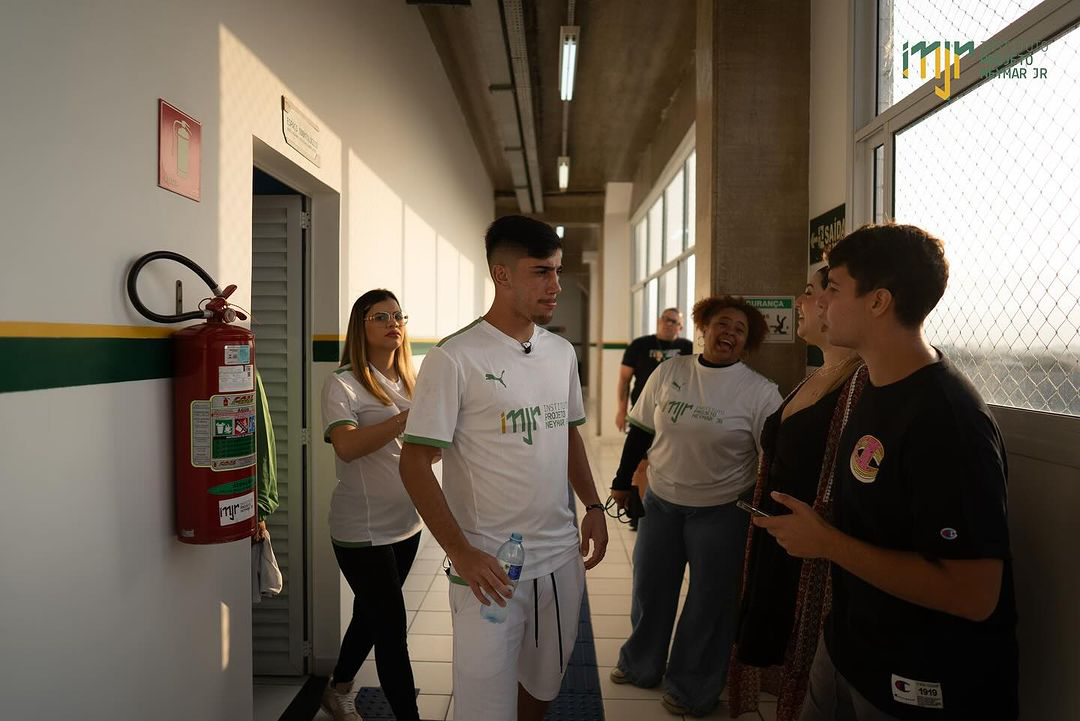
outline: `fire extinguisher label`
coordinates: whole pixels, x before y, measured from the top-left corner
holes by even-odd
[[[246,365],[251,363],[250,356],[250,345],[224,345],[224,361],[225,365]]]
[[[221,526],[235,524],[254,517],[255,503],[254,493],[249,493],[246,495],[219,501],[219,522]]]
[[[246,393],[213,395],[208,401],[194,401],[191,405],[191,462],[193,466],[210,468],[214,471],[236,470],[252,467],[256,464],[255,447],[255,396],[253,392]]]
[[[219,392],[249,391],[254,389],[254,380],[253,365],[225,365],[219,367]]]

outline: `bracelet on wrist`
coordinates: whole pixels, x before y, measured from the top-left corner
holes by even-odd
[[[584,507],[586,513],[592,510],[598,510],[603,511],[605,506],[601,503],[591,503],[593,504],[588,504]]]

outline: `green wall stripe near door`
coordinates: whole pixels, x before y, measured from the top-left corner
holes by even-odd
[[[120,338],[66,337],[52,338],[30,337],[0,337],[0,393],[36,390],[52,388],[166,378],[171,377],[173,368],[170,338]]]
[[[313,342],[312,357],[315,362],[321,362],[340,363],[341,356],[344,346],[344,340],[332,340],[316,338]],[[425,339],[421,340],[410,341],[413,355],[424,355],[437,344],[436,340]]]

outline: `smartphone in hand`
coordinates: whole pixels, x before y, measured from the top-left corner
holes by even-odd
[[[771,514],[765,512],[759,509],[747,502],[739,499],[736,503],[737,507],[755,516],[762,517],[771,517]]]

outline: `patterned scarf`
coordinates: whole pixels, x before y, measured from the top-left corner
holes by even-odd
[[[776,721],[795,721],[799,716],[808,687],[809,673],[823,626],[831,605],[831,578],[828,561],[821,559],[807,559],[802,562],[797,589],[793,625],[780,674]],[[866,366],[861,364],[842,387],[838,402],[831,418],[817,491],[812,507],[827,523],[833,520],[833,493],[834,465],[841,436],[850,412],[855,406],[868,377]],[[740,714],[757,710],[763,669],[741,663],[733,647],[728,677],[728,691],[730,714],[734,718]],[[770,459],[763,453],[759,466],[753,504],[760,505],[769,473]],[[743,575],[743,589],[747,582],[753,535],[752,531],[747,538]],[[781,407],[786,406],[809,377],[791,392]]]

